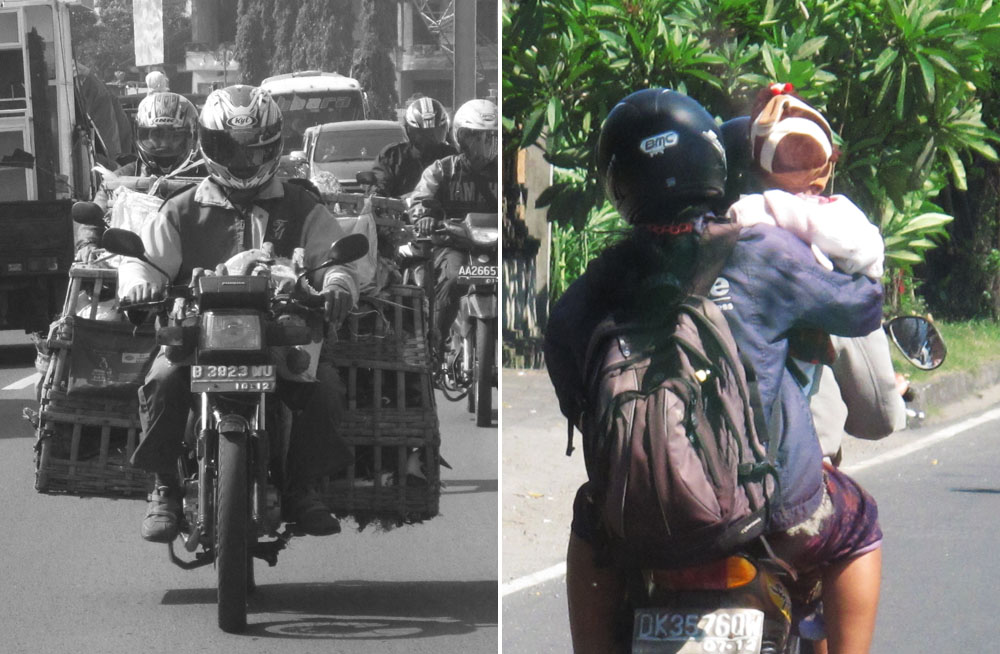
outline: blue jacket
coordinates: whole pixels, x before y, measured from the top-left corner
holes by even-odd
[[[772,421],[777,403],[782,406],[777,458],[782,496],[770,526],[775,530],[787,529],[813,514],[822,499],[822,456],[805,395],[785,366],[788,350],[786,335],[794,327],[818,328],[840,336],[862,336],[881,326],[882,293],[880,285],[860,275],[851,276],[820,267],[806,244],[790,233],[772,226],[759,225],[744,229],[710,295],[726,316],[737,344],[748,357],[756,370],[766,419]],[[545,340],[546,364],[564,414],[575,420],[584,391],[586,347],[596,325],[621,306],[621,299],[607,289],[631,282],[628,267],[640,259],[619,254],[612,256],[601,255],[563,295],[552,310]]]

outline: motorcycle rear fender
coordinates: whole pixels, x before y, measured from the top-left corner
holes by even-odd
[[[498,300],[495,292],[473,292],[465,296],[464,300],[467,304],[469,316],[478,319],[485,319],[496,318],[498,314]]]

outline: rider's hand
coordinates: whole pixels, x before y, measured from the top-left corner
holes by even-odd
[[[336,326],[340,325],[347,316],[353,306],[354,301],[350,293],[334,288],[329,288],[324,290],[326,317],[329,322]]]
[[[164,291],[162,284],[146,282],[129,289],[124,298],[128,303],[135,303],[148,302],[161,299]]]
[[[415,223],[417,230],[419,236],[429,236],[433,231],[437,221],[434,217],[425,215],[417,220]]]
[[[96,253],[99,248],[96,244],[84,244],[76,251],[75,260],[83,262],[89,262],[96,257]]]

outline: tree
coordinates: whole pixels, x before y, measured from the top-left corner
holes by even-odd
[[[235,59],[240,62],[240,81],[245,84],[257,85],[270,74],[270,54],[265,46],[270,42],[264,37],[265,27],[263,0],[240,0],[238,8],[234,54]]]
[[[1000,54],[1000,7],[983,0],[881,0],[775,0],[765,3],[742,0],[529,0],[505,5],[503,24],[505,159],[517,148],[538,143],[552,164],[568,171],[538,199],[555,222],[580,228],[604,201],[591,155],[601,121],[614,103],[630,91],[661,85],[689,93],[723,120],[745,112],[754,93],[769,81],[790,82],[810,102],[825,112],[842,141],[835,188],[853,198],[884,231],[890,265],[908,274],[951,219],[933,201],[949,184],[959,191],[967,187],[967,167],[973,156],[991,163],[998,158],[991,143],[999,138],[986,124],[998,105],[984,106],[994,87],[995,62]]]
[[[396,109],[399,100],[396,89],[396,72],[392,54],[397,40],[396,32],[395,3],[390,0],[363,0],[362,9],[362,39],[354,61],[353,74],[368,94],[371,117],[395,120],[397,116]]]

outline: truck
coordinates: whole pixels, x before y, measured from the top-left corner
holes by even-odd
[[[85,67],[77,67],[73,61],[70,31],[70,5],[91,5],[93,0],[4,0],[0,5],[0,329],[23,329],[27,332],[43,332],[62,307],[68,271],[74,256],[74,231],[71,215],[72,202],[92,198],[95,189],[94,162],[99,155],[105,164],[113,167],[115,158],[129,147],[124,143],[131,138],[114,113],[114,98],[102,96],[103,85]],[[104,122],[103,137],[96,124]]]

